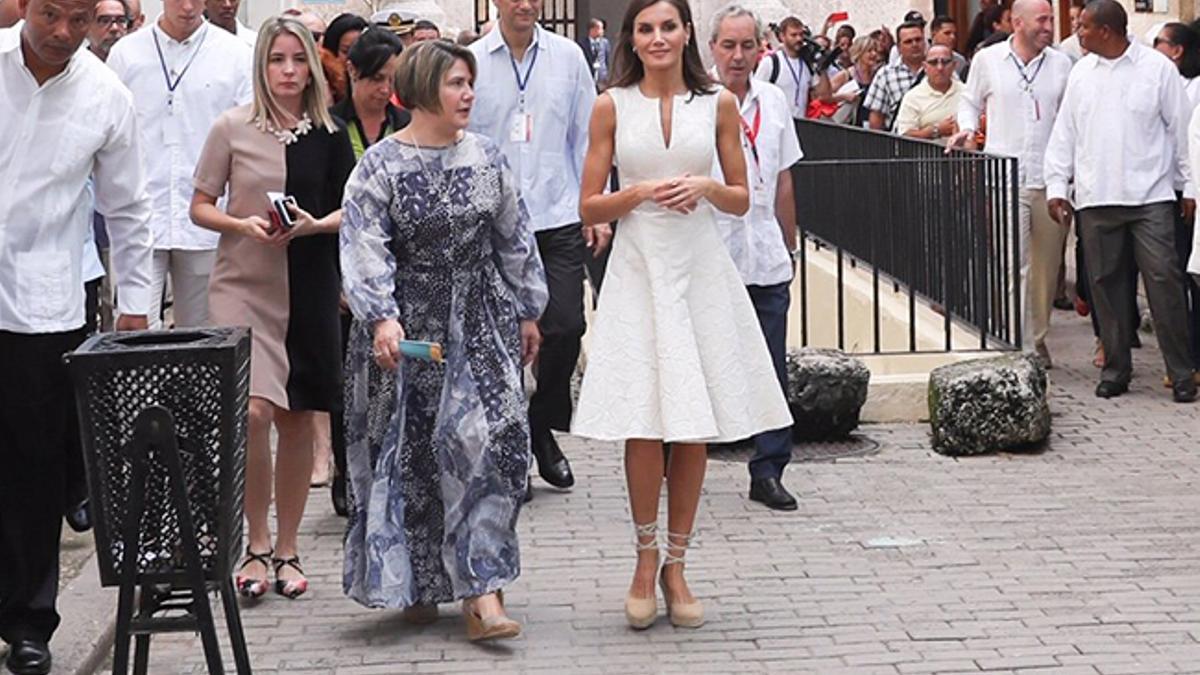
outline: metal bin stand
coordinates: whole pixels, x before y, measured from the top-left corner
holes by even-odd
[[[220,592],[237,672],[251,673],[232,578],[241,549],[249,387],[250,333],[245,327],[97,334],[65,357],[75,388],[102,586],[120,586],[113,672],[123,675],[128,671],[130,636],[136,636],[134,673],[146,673],[152,633],[199,631],[210,675],[224,672],[208,593]]]

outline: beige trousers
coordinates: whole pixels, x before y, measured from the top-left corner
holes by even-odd
[[[1021,282],[1023,302],[1022,331],[1022,343],[1025,350],[1033,350],[1039,347],[1044,348],[1060,268],[1063,263],[1063,248],[1069,230],[1055,222],[1048,213],[1045,189],[1020,189],[1019,198]]]
[[[149,315],[149,328],[154,329],[163,329],[163,292],[169,274],[173,301],[174,326],[179,328],[207,326],[208,322],[208,286],[216,255],[216,250],[154,250],[153,257],[151,304]]]

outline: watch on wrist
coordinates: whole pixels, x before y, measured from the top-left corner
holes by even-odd
[[[942,136],[939,128],[937,124],[932,125],[932,134],[932,139],[938,139]]]

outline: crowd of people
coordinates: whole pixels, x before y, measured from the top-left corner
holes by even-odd
[[[1194,204],[1188,153],[1200,140],[1189,141],[1187,128],[1200,99],[1200,25],[1172,22],[1156,26],[1143,40],[1130,34],[1124,9],[1114,2],[1086,10],[1080,0],[1070,4],[1071,36],[1055,46],[1053,7],[1045,1],[984,2],[960,54],[954,19],[938,15],[927,25],[920,12],[910,11],[894,31],[882,27],[865,36],[833,16],[816,36],[793,16],[775,26],[776,49],[767,41],[758,76],[778,84],[792,99],[794,117],[824,120],[1018,158],[1023,342],[1048,369],[1054,365],[1047,341],[1053,307],[1091,315],[1097,342],[1093,362],[1102,372],[1096,395],[1109,398],[1126,392],[1131,374],[1130,347],[1140,346],[1139,275],[1166,364],[1164,383],[1178,402],[1196,399],[1196,370],[1200,368],[1200,288],[1190,275],[1194,233]],[[1069,300],[1064,277],[1068,236],[1076,220],[1076,301]],[[1102,121],[1092,114],[1096,101],[1125,100],[1137,105],[1098,107],[1112,116]],[[1123,77],[1085,77],[1097,62]],[[1126,75],[1119,65],[1136,63],[1125,89],[1111,87]],[[1108,227],[1084,225],[1098,214],[1116,219]],[[1153,218],[1143,218],[1142,207],[1151,207]],[[825,37],[836,24],[835,38]]]
[[[285,12],[252,31],[238,21],[237,0],[163,0],[163,13],[146,27],[135,0],[17,0],[17,25],[0,31],[0,97],[13,115],[1,130],[0,361],[10,375],[0,387],[0,462],[23,470],[0,472],[0,637],[10,645],[7,667],[16,674],[50,672],[61,520],[80,530],[89,526],[72,390],[60,358],[94,330],[250,325],[252,342],[245,504],[248,540],[235,585],[250,604],[273,592],[292,600],[308,591],[298,531],[312,484],[333,473],[335,507],[347,516],[343,592],[366,607],[400,609],[411,623],[436,620],[439,604],[461,601],[470,640],[514,637],[522,626],[505,612],[503,591],[521,572],[516,527],[522,504],[533,497],[530,470],[556,489],[570,489],[576,478],[554,432],[623,443],[636,561],[624,607],[630,627],[648,629],[658,619],[660,590],[672,625],[697,628],[706,618],[683,573],[711,443],[752,442],[749,499],[778,511],[798,508],[781,479],[791,454],[791,417],[784,399],[786,329],[798,236],[791,166],[804,158],[795,119],[815,116],[1019,157],[1022,262],[1031,348],[1050,366],[1046,339],[1068,227],[1076,220],[1104,359],[1098,396],[1117,396],[1128,387],[1141,273],[1176,401],[1196,398],[1196,288],[1186,275],[1194,210],[1187,129],[1199,56],[1193,28],[1168,23],[1148,49],[1127,37],[1125,12],[1115,0],[1095,0],[1077,12],[1080,62],[1051,46],[1053,18],[1047,0],[988,5],[970,60],[958,52],[953,20],[910,13],[896,30],[862,35],[833,17],[816,37],[794,16],[768,31],[751,10],[733,3],[714,14],[703,46],[687,0],[631,0],[612,44],[598,19],[576,43],[540,27],[541,0],[496,0],[498,21],[447,41],[436,25],[385,11],[371,17]],[[591,343],[576,410],[571,384],[587,329]],[[584,321],[588,283],[598,299],[592,327]],[[659,499],[665,482],[667,532],[659,534]],[[1200,127],[1190,145],[1200,157]]]

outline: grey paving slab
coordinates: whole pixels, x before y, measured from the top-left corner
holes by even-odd
[[[799,495],[798,513],[772,513],[748,502],[746,466],[714,453],[701,506],[699,544],[689,555],[689,579],[707,607],[710,622],[699,631],[676,630],[663,621],[639,634],[624,627],[621,603],[633,562],[619,446],[563,437],[563,445],[575,468],[579,485],[567,494],[542,488],[520,519],[524,574],[506,595],[513,615],[525,623],[525,635],[507,644],[483,647],[466,643],[457,607],[444,606],[438,623],[420,628],[401,623],[397,612],[364,610],[341,596],[340,579],[342,521],[331,512],[325,492],[313,493],[301,540],[313,590],[296,602],[274,597],[242,609],[257,673],[376,673],[555,672],[638,673],[671,672],[890,673],[1200,673],[1200,405],[1175,405],[1161,384],[1162,364],[1151,335],[1134,355],[1137,372],[1130,395],[1105,402],[1095,398],[1090,329],[1085,320],[1057,311],[1050,341],[1057,367],[1051,373],[1052,438],[1039,451],[951,460],[931,452],[925,425],[866,426],[859,436],[878,445],[878,453],[845,461],[792,464],[785,480]],[[155,638],[151,673],[203,673],[201,647],[192,635]]]

